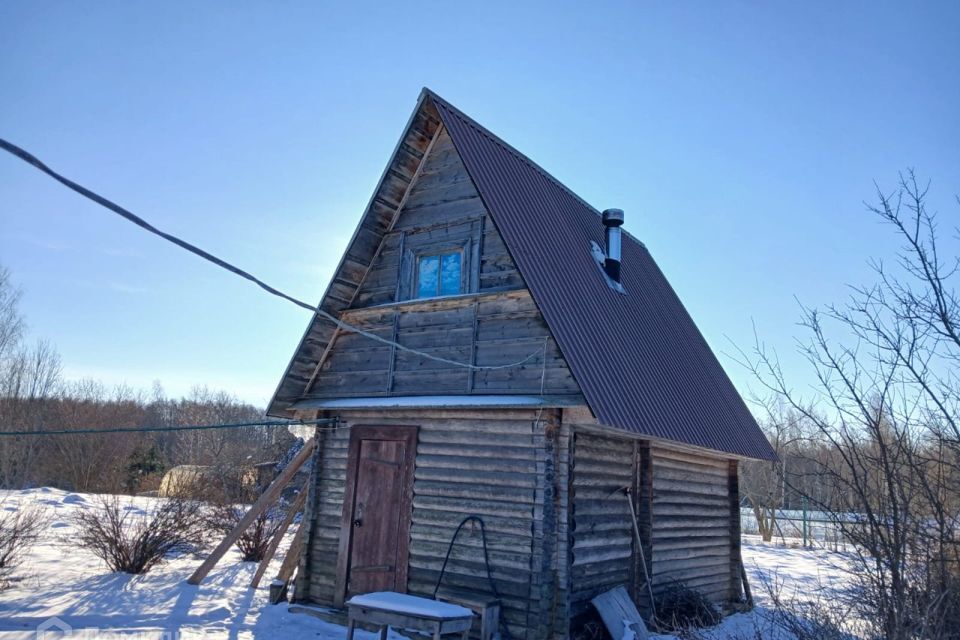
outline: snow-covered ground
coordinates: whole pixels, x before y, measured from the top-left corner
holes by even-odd
[[[756,605],[752,612],[728,616],[715,628],[703,632],[697,637],[703,640],[754,640],[759,637],[765,640],[796,640],[793,635],[774,623],[770,608],[772,590],[784,602],[812,602],[832,599],[849,588],[848,557],[844,554],[818,548],[803,548],[798,539],[793,545],[763,544],[758,536],[744,536],[742,540],[742,556]],[[672,640],[675,636],[653,636],[658,640]]]
[[[72,638],[137,638],[143,640],[189,638],[256,638],[262,640],[288,640],[295,638],[342,640],[346,630],[307,615],[289,613],[284,606],[271,606],[267,601],[269,578],[256,590],[247,587],[257,565],[239,561],[239,554],[233,549],[198,587],[185,582],[200,560],[189,555],[168,560],[144,576],[110,573],[100,560],[70,543],[74,532],[70,517],[77,509],[94,508],[98,497],[45,488],[14,492],[0,492],[0,510],[13,510],[35,505],[47,508],[52,522],[43,540],[35,546],[14,575],[12,586],[0,592],[0,640],[53,637],[58,629],[73,629]],[[755,629],[766,629],[763,605],[767,600],[761,581],[775,575],[783,582],[783,592],[808,593],[821,587],[843,589],[840,567],[844,557],[830,552],[769,546],[746,541],[742,551],[759,606],[756,612],[731,616],[706,636],[717,640],[735,635],[753,639]],[[154,498],[122,498],[123,504],[135,514],[147,513]],[[275,575],[285,548],[281,548],[266,576]],[[376,636],[358,631],[357,640],[371,640]],[[50,631],[45,636],[36,632],[42,625]],[[402,636],[391,633],[391,640],[402,640]]]

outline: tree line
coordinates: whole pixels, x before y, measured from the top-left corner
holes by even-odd
[[[14,284],[9,270],[0,265],[0,488],[51,486],[80,492],[129,493],[156,490],[164,471],[178,465],[203,465],[228,470],[279,459],[290,446],[293,437],[281,427],[253,427],[219,430],[57,435],[1,435],[13,432],[41,433],[45,430],[91,427],[169,427],[258,421],[265,418],[263,409],[243,402],[228,393],[196,386],[186,398],[168,398],[158,382],[150,392],[126,387],[109,388],[94,380],[71,381],[64,378],[59,355],[50,341],[28,341],[25,320],[18,307],[21,292]]]

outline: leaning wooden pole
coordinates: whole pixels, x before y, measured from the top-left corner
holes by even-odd
[[[303,535],[306,528],[305,523],[301,523],[297,530],[284,558],[277,576],[274,580],[271,587],[270,598],[271,604],[277,604],[287,597],[287,589],[291,578],[297,566],[300,556],[300,550],[303,543]]]
[[[289,463],[256,502],[233,530],[229,533],[190,577],[187,582],[195,586],[202,581],[236,541],[254,522],[258,517],[278,500],[283,490],[310,456],[316,446],[316,438],[311,438],[304,445],[293,460]]]
[[[746,571],[742,561],[738,563],[739,565],[740,572],[745,598],[745,602],[750,609],[754,609],[754,602],[750,585]]]
[[[298,562],[305,528],[301,526],[298,529],[285,556],[277,575],[277,579],[287,583],[292,576]]]
[[[640,557],[651,605],[651,609],[655,620],[657,619],[655,600],[645,555],[642,538],[639,527],[636,511],[633,504],[633,497],[628,486],[625,490],[625,492],[629,505],[637,547]]]
[[[291,505],[287,514],[283,522],[275,533],[258,566],[254,576],[250,584],[251,588],[257,588],[266,570],[286,532],[296,515],[304,506],[307,492],[305,485],[301,490],[296,499]]]

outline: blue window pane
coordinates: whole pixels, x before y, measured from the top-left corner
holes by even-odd
[[[417,297],[421,298],[437,296],[438,286],[439,256],[426,256],[419,259],[418,270]]]
[[[440,295],[453,295],[461,293],[461,253],[454,253],[442,256],[440,280]]]

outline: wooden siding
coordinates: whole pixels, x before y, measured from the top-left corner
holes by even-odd
[[[344,320],[364,330],[445,359],[487,366],[513,363],[533,355],[527,364],[503,369],[471,370],[400,350],[353,332],[341,332],[315,377],[309,397],[348,397],[402,395],[472,394],[529,394],[574,395],[579,393],[579,388],[530,295],[525,289],[501,293],[415,301],[347,312],[343,316]],[[546,360],[542,356],[546,341]]]
[[[297,599],[330,606],[335,600],[336,570],[350,425],[419,425],[409,552],[408,593],[431,597],[449,542],[458,525],[468,513],[480,515],[485,523],[493,577],[502,598],[503,616],[515,638],[542,638],[554,634],[556,579],[566,546],[555,536],[563,509],[560,487],[563,471],[557,472],[564,440],[554,411],[535,412],[515,411],[398,410],[387,412],[343,412],[340,430],[323,433],[312,502],[310,537],[297,586]],[[462,588],[481,593],[489,593],[478,526],[467,524],[454,545],[443,582],[445,587]]]
[[[427,252],[463,248],[463,293],[519,289],[526,287],[500,235],[490,219],[478,193],[447,133],[441,128],[410,188],[401,210],[378,252],[352,303],[351,308],[364,307],[410,299],[413,295],[414,264],[417,255]]]
[[[572,523],[570,569],[570,615],[574,620],[587,611],[594,596],[619,585],[625,585],[630,591],[634,581],[634,538],[629,504],[623,488],[633,488],[637,477],[635,463],[636,448],[634,440],[612,436],[606,436],[574,430],[570,498]]]
[[[448,135],[440,128],[392,226],[380,246],[350,308],[342,312],[341,319],[378,336],[450,360],[485,366],[513,363],[535,354],[527,364],[512,368],[473,371],[406,352],[353,332],[339,331],[333,337],[312,377],[306,397],[327,397],[441,394],[579,394],[579,389],[494,224],[490,219]],[[416,259],[421,252],[440,252],[451,249],[462,250],[462,296],[411,300]],[[541,353],[546,345],[546,359]]]
[[[331,314],[337,314],[352,304],[359,287],[377,254],[377,250],[394,219],[431,143],[440,127],[439,117],[435,108],[428,100],[414,113],[397,147],[329,285],[320,304],[321,308]],[[311,321],[283,377],[269,408],[270,415],[280,415],[289,410],[289,405],[307,389],[318,364],[336,332],[333,324],[316,315]]]
[[[631,487],[646,559],[655,597],[672,584],[682,584],[701,591],[719,605],[739,596],[739,520],[735,518],[736,464],[719,456],[649,444],[646,440],[618,436],[585,420],[581,410],[564,410],[564,426],[573,430],[570,479],[570,558],[569,615],[576,625],[579,616],[589,609],[591,597],[619,585],[625,585],[642,612],[650,613],[642,559],[637,551],[628,504],[621,489]]]
[[[655,595],[675,583],[699,590],[717,603],[729,601],[731,593],[732,548],[739,548],[739,540],[733,540],[731,534],[729,464],[726,459],[657,447],[652,450],[653,472],[652,518],[653,546],[653,582]]]

